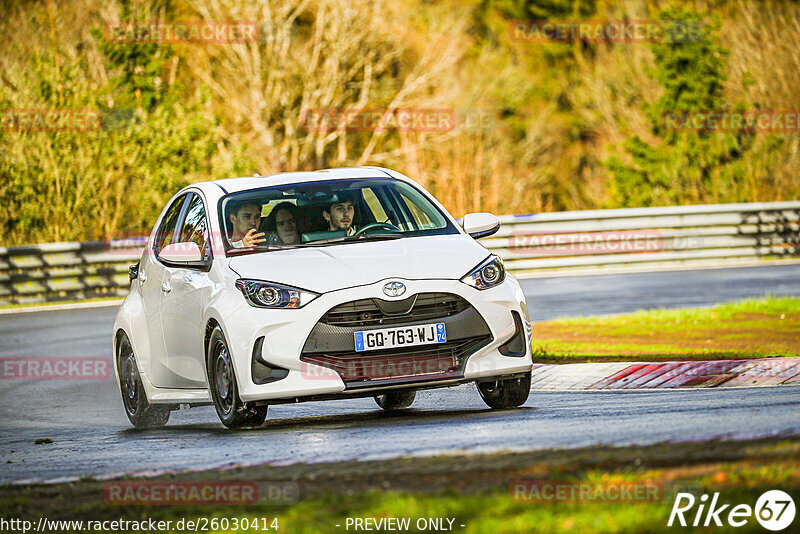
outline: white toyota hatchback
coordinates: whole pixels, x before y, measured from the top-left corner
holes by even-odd
[[[488,213],[466,215],[461,226],[432,196],[406,176],[388,169],[361,167],[228,179],[194,184],[180,191],[167,205],[149,237],[140,262],[130,267],[131,290],[118,311],[113,334],[116,376],[128,417],[136,427],[164,425],[178,405],[213,405],[227,427],[256,426],[264,422],[269,404],[374,396],[381,409],[392,410],[410,407],[417,391],[474,382],[485,403],[492,408],[520,407],[529,396],[531,370],[530,323],[526,300],[517,279],[505,272],[501,261],[475,240],[497,232],[500,220]]]

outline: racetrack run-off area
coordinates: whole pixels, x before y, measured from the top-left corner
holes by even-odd
[[[599,390],[732,387],[793,385],[800,385],[800,357],[747,360],[730,360],[629,363],[625,362],[554,364],[535,364],[532,374],[532,390]]]

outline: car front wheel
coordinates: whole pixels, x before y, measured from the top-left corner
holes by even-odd
[[[123,402],[126,414],[135,428],[147,428],[163,426],[169,421],[171,406],[149,404],[146,397],[131,344],[127,336],[123,333],[118,343],[117,358],[117,370]]]
[[[481,382],[477,383],[477,388],[484,402],[492,409],[502,409],[515,408],[524,404],[528,398],[530,392],[531,380],[531,373],[529,372],[522,377],[488,382]]]
[[[207,353],[207,365],[209,385],[213,402],[218,415],[223,424],[229,428],[257,427],[263,424],[267,416],[268,406],[254,406],[248,403],[243,403],[239,398],[236,378],[228,346],[221,328],[217,325],[210,336]]]

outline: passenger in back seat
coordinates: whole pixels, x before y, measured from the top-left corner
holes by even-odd
[[[289,202],[280,202],[270,213],[266,219],[265,229],[267,233],[267,245],[291,245],[300,243],[300,237],[298,231],[298,227],[299,219],[296,206]]]

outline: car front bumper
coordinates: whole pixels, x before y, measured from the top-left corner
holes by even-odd
[[[471,309],[446,318],[433,317],[413,324],[445,322],[448,330],[448,341],[465,346],[468,353],[458,361],[458,368],[431,368],[443,360],[426,356],[434,353],[443,354],[435,345],[396,351],[389,360],[380,360],[382,351],[354,353],[352,332],[356,329],[320,327],[320,319],[330,310],[342,304],[366,299],[397,300],[387,298],[381,291],[387,280],[323,294],[301,309],[277,310],[255,308],[243,302],[234,312],[235,326],[226,328],[226,335],[233,354],[240,396],[243,401],[306,399],[360,396],[398,388],[424,389],[454,385],[470,381],[510,377],[529,371],[532,365],[530,344],[531,328],[525,297],[516,279],[508,274],[503,283],[493,288],[479,291],[457,280],[406,280],[398,277],[407,287],[403,299],[418,294],[450,294],[465,300]],[[261,337],[260,347],[261,359],[280,371],[273,376],[278,378],[257,385],[252,373],[254,348]],[[524,354],[509,356],[501,353],[501,349],[517,332],[520,321],[523,328]],[[404,369],[403,376],[391,376],[392,365],[397,369]],[[342,343],[349,344],[349,354],[341,353]],[[343,357],[337,363],[331,360],[330,355]],[[521,320],[515,323],[512,312],[516,312]],[[360,331],[376,327],[359,327]]]

